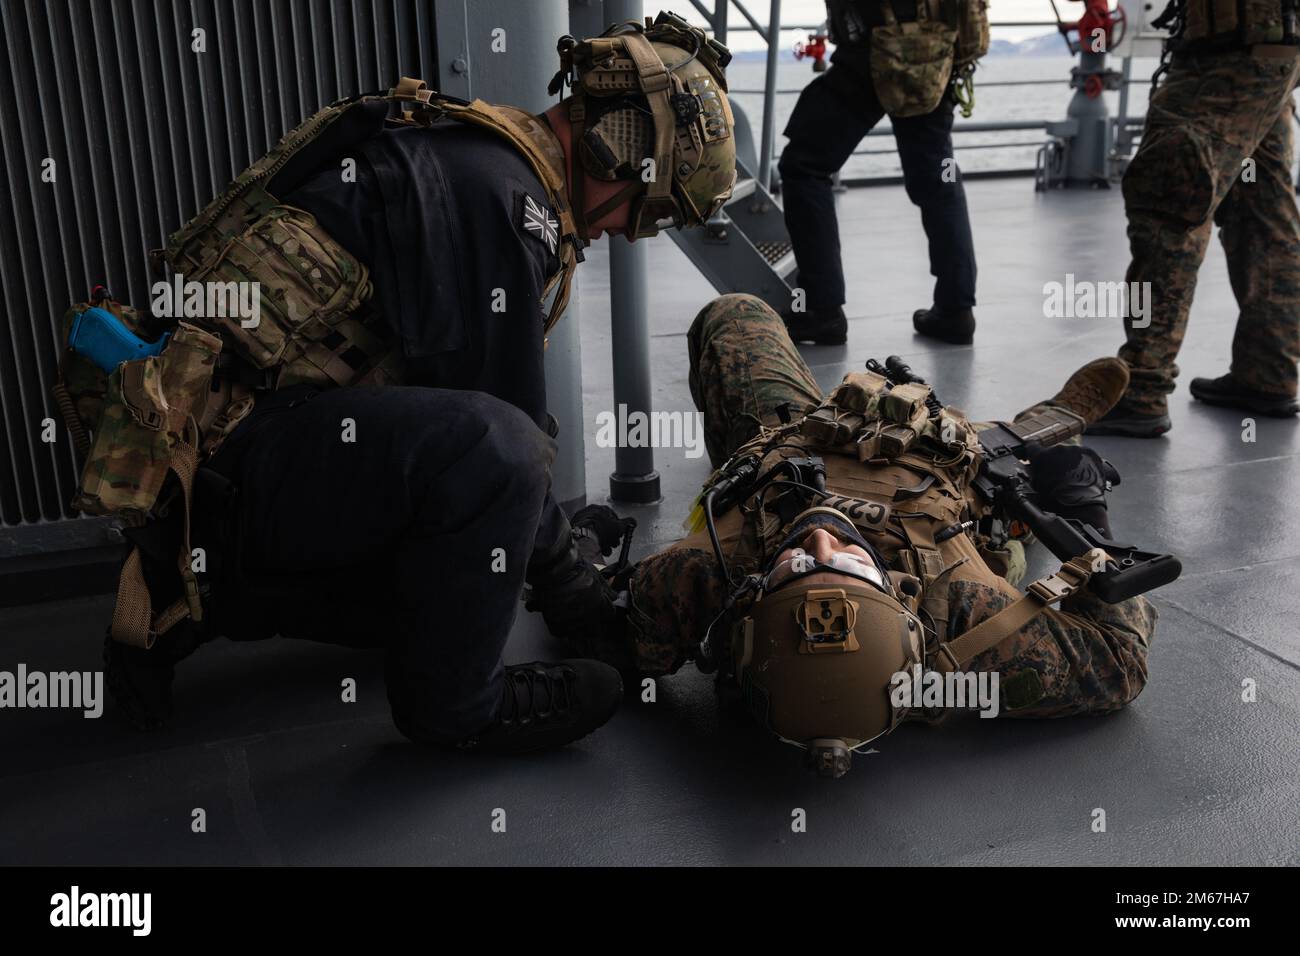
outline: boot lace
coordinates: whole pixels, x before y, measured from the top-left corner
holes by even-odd
[[[526,667],[508,670],[506,676],[506,689],[500,721],[504,727],[521,727],[555,718],[561,718],[570,713],[574,706],[572,681],[576,675],[570,667],[536,668]]]

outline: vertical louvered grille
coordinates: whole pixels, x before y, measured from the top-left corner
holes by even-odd
[[[434,0],[5,0],[0,6],[0,163],[5,171],[0,186],[0,402],[0,528],[66,519],[76,479],[72,450],[65,436],[51,445],[41,441],[41,420],[59,417],[49,394],[55,369],[58,319],[69,303],[84,299],[90,286],[103,281],[117,297],[143,308],[148,306],[148,253],[304,116],[341,97],[388,87],[402,74],[435,77]],[[206,53],[192,52],[191,30],[206,30]],[[56,182],[42,182],[42,160],[55,161]]]

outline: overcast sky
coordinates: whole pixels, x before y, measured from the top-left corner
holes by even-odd
[[[1050,0],[990,0],[990,19],[995,24],[999,21],[1050,21],[1054,19]],[[781,19],[783,24],[815,24],[825,19],[825,6],[823,0],[781,0]],[[1052,31],[1050,27],[1010,28],[995,28],[992,34],[995,38],[1013,40]],[[755,49],[763,46],[754,33],[737,31],[731,34],[728,45],[734,49]],[[762,24],[766,25],[769,16],[770,0],[742,0],[746,8]],[[701,24],[705,22],[688,0],[674,0],[670,7],[694,22]],[[1082,4],[1073,0],[1055,0],[1063,18],[1075,19],[1082,14]],[[733,5],[730,12],[729,23],[733,28],[747,23]],[[704,6],[710,10],[718,0],[702,0]],[[655,7],[655,0],[646,0],[646,11]],[[791,36],[785,46],[790,46],[796,37]]]

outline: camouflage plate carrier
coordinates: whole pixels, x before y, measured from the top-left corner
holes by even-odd
[[[314,217],[277,199],[329,156],[372,137],[391,124],[426,126],[445,117],[491,130],[509,141],[529,162],[560,222],[559,269],[547,280],[542,297],[554,296],[542,320],[548,332],[566,308],[579,247],[566,189],[563,148],[539,118],[513,107],[461,101],[429,90],[421,80],[405,78],[386,95],[366,95],[333,103],[300,124],[169,239],[166,249],[154,253],[155,264],[191,283],[260,283],[260,321],[247,325],[236,315],[209,315],[187,322],[153,317],[106,298],[73,306],[64,318],[56,401],[84,464],[74,508],[88,514],[117,516],[132,528],[154,519],[168,473],[176,474],[184,511],[182,542],[177,564],[184,596],[155,615],[144,577],[139,546],[133,547],[123,565],[111,633],[119,642],[146,647],[184,618],[201,621],[203,611],[188,540],[194,472],[252,409],[258,391],[305,383],[323,388],[403,382],[401,344],[385,331],[371,302],[373,288],[366,267],[321,228]],[[67,346],[74,319],[93,304],[108,310],[134,333],[150,342],[169,329],[172,335],[160,355],[127,361],[107,373]]]
[[[762,459],[757,474],[766,474],[783,460],[814,452],[824,458],[827,493],[814,502],[845,514],[886,559],[900,600],[927,621],[925,659],[940,670],[960,669],[981,653],[1020,629],[1033,616],[1087,583],[1091,566],[1082,559],[1064,563],[1059,571],[1030,585],[1023,596],[970,631],[945,643],[950,614],[946,577],[966,562],[989,562],[988,540],[968,528],[989,513],[990,505],[970,490],[982,463],[977,429],[957,407],[939,405],[929,385],[917,383],[890,386],[884,376],[868,371],[850,373],[818,406],[778,428],[764,427],[758,436],[740,447],[706,484],[699,500],[732,465],[751,455]],[[719,533],[736,544],[728,559],[750,574],[768,563],[789,530],[786,516],[770,508],[768,489],[747,496],[718,522]],[[693,534],[676,546],[709,550],[702,528],[702,509],[697,506],[690,525]],[[634,634],[650,625],[633,614],[629,621]]]

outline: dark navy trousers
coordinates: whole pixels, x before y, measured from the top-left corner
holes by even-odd
[[[805,290],[809,309],[833,309],[847,301],[832,178],[867,134],[885,115],[868,76],[844,66],[835,65],[804,87],[784,132],[789,139],[779,161],[786,224],[792,241],[798,269],[798,286]],[[928,245],[931,274],[936,277],[932,304],[948,311],[969,308],[975,304],[976,265],[965,193],[952,158],[953,102],[947,95],[936,110],[923,116],[891,119],[909,200],[920,208]],[[888,272],[884,263],[861,265],[884,280]],[[944,169],[951,169],[950,182],[944,180]]]
[[[567,520],[548,492],[555,443],[519,408],[482,392],[418,387],[360,387],[318,392],[300,387],[266,395],[208,466],[232,482],[235,493],[227,506],[197,499],[194,544],[233,552],[212,589],[217,632],[235,639],[257,639],[274,634],[386,650],[385,677],[395,722],[410,738],[451,743],[477,732],[495,720],[502,692],[502,651],[513,623],[533,546],[545,547],[568,530]]]

